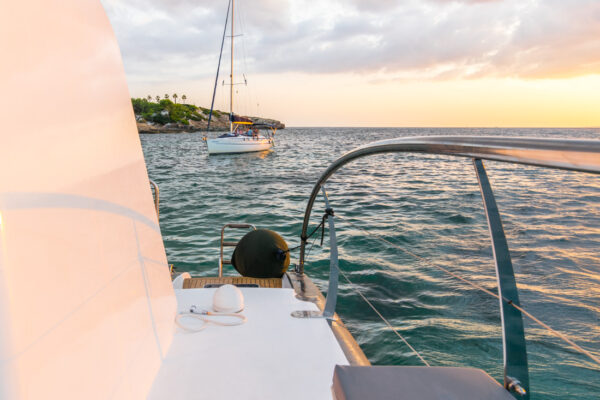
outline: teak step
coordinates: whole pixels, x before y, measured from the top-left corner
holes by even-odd
[[[282,278],[262,278],[240,277],[200,277],[198,278],[193,278],[185,279],[183,285],[183,289],[194,288],[217,287],[226,284],[230,284],[238,286],[254,286],[264,288],[282,288]]]

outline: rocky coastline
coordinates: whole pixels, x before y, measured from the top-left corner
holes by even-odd
[[[203,120],[197,121],[189,120],[187,125],[179,122],[171,122],[164,124],[144,120],[140,115],[136,115],[136,120],[138,133],[143,134],[170,133],[188,133],[202,131],[206,131],[208,120]],[[210,131],[229,131],[229,114],[222,114],[218,117],[213,116],[211,120],[211,126]],[[285,129],[285,124],[277,120],[255,117],[248,117],[256,124],[266,124],[275,126],[278,130]]]
[[[151,95],[146,98],[132,98],[132,104],[136,120],[138,132],[142,134],[167,133],[177,133],[206,131],[208,125],[209,109],[189,104],[179,104],[168,99],[161,99],[157,97],[156,102],[152,102]],[[217,110],[213,110],[210,129],[212,131],[228,131],[230,127],[229,113]],[[277,120],[258,117],[242,117],[246,120],[249,120],[256,124],[270,125],[280,129],[285,129],[285,124]],[[172,96],[176,100],[175,95]]]

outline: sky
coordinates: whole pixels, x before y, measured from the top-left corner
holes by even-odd
[[[600,0],[235,0],[234,109],[236,113],[278,119],[290,126],[454,127],[600,127]],[[227,8],[227,0],[102,0],[120,45],[131,96],[142,97],[176,93],[187,97],[187,102],[206,107],[210,106]],[[226,38],[215,106],[228,111],[228,87],[222,83],[230,75],[230,38]]]

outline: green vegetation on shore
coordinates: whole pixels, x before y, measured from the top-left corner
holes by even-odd
[[[207,121],[210,110],[202,107],[198,107],[190,104],[177,104],[168,99],[164,99],[154,102],[146,98],[133,98],[131,99],[135,115],[140,116],[144,121],[156,123],[160,124],[175,123],[186,125],[190,124],[189,120],[196,121]],[[213,116],[218,118],[222,113],[213,109]]]
[[[148,96],[144,98],[132,98],[131,100],[139,133],[174,133],[208,131],[209,109],[185,103],[187,99],[184,94],[180,97],[175,94],[171,95],[165,94],[164,98]],[[214,109],[210,126],[210,131],[228,131],[230,127],[229,113]],[[280,129],[284,129],[285,125],[279,121],[265,118],[248,116],[254,123],[272,125]],[[180,98],[182,103],[177,103]]]

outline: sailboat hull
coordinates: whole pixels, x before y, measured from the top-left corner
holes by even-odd
[[[261,137],[257,138],[239,136],[210,139],[206,141],[209,154],[219,154],[238,153],[255,152],[268,150],[273,147],[273,139]]]

